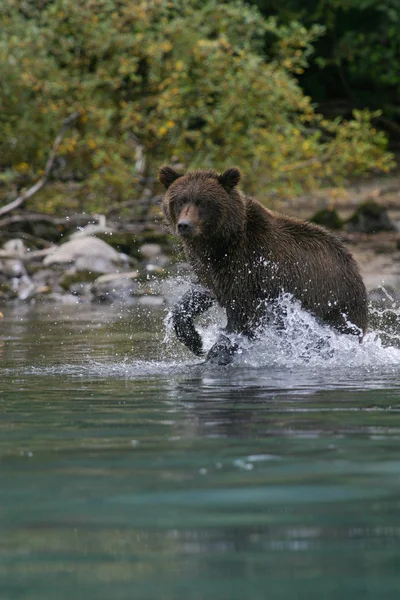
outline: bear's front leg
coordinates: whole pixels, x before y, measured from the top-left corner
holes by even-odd
[[[201,286],[197,285],[191,287],[184,295],[174,306],[171,312],[172,323],[176,334],[179,341],[185,344],[196,356],[203,356],[203,346],[201,337],[194,325],[194,319],[212,307],[215,302],[215,299],[209,290]]]

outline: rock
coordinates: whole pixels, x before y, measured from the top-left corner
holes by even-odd
[[[164,269],[160,266],[152,264],[148,264],[147,266],[146,264],[146,270],[149,274],[156,275],[164,275],[165,273]]]
[[[172,260],[171,256],[169,256],[165,254],[160,254],[155,260],[156,265],[163,268],[164,267],[171,264]]]
[[[339,216],[336,210],[334,209],[325,208],[317,212],[311,217],[310,221],[319,225],[321,225],[330,229],[342,229],[344,222]]]
[[[0,264],[0,270],[4,278],[10,280],[10,288],[14,297],[24,300],[32,295],[34,290],[34,285],[29,276],[21,259],[26,255],[26,248],[23,240],[19,238],[15,238],[7,241],[3,246],[0,254],[3,259]]]
[[[48,268],[42,268],[31,274],[32,279],[37,287],[42,287],[42,286],[46,287],[54,285],[60,278],[60,274],[57,270]],[[64,271],[62,271],[62,275],[64,275]]]
[[[25,300],[33,296],[35,292],[35,286],[30,278],[27,275],[23,275],[20,277],[12,280],[12,285],[18,299]]]
[[[35,295],[38,296],[49,294],[52,292],[51,288],[48,286],[42,285],[44,286],[36,286],[35,289]]]
[[[9,278],[18,278],[23,276],[27,274],[25,268],[23,264],[20,260],[8,259],[2,261],[2,272]]]
[[[95,273],[110,273],[114,272],[115,268],[115,264],[113,262],[102,257],[92,256],[80,256],[76,259],[75,263],[75,267],[77,271],[89,271]]]
[[[109,272],[115,269],[114,265],[123,262],[124,258],[115,250],[105,242],[94,237],[83,237],[66,242],[47,255],[44,259],[43,264],[47,266],[58,263],[65,264],[75,264],[76,270],[82,270],[100,272]]]
[[[139,249],[140,252],[145,258],[150,259],[154,257],[156,257],[161,254],[162,250],[161,246],[159,244],[153,243],[144,243],[146,244],[141,245]]]
[[[114,273],[113,273],[102,275],[96,278],[95,283],[111,282],[120,279],[137,279],[140,277],[140,273],[137,271],[128,271],[130,272]]]
[[[100,281],[96,280],[91,287],[91,292],[93,295],[93,300],[99,302],[112,304],[115,303],[131,303],[134,297],[137,293],[139,289],[139,283],[134,279],[121,277],[123,278],[113,278]]]
[[[55,244],[51,246],[40,250],[33,251],[28,248],[26,253],[24,256],[24,261],[29,262],[36,262],[41,263],[44,257],[51,253],[56,249],[56,248]]]
[[[70,286],[69,290],[72,295],[81,297],[88,296],[86,297],[91,297],[91,290],[92,284],[87,282],[82,282],[78,283],[75,283]]]
[[[129,303],[138,300],[140,304],[156,306],[163,304],[164,300],[159,294],[159,287],[156,281],[151,283],[139,281],[140,273],[137,271],[102,275],[96,279],[92,286],[91,291],[96,301],[111,303]]]
[[[62,287],[62,283],[67,276],[64,268],[59,265],[55,265],[51,268],[40,268],[30,274],[35,287],[35,296],[47,296],[48,294],[55,293],[61,294],[68,290],[68,287]]]
[[[74,304],[79,304],[80,302],[79,298],[76,296],[70,293],[64,294],[66,293],[61,293],[53,292],[55,293],[46,294],[45,297],[46,301],[69,305]]]
[[[27,273],[23,264],[18,260],[8,259],[2,261],[0,264],[0,280],[1,294],[3,297],[16,298],[24,300],[34,295],[35,291],[35,285]]]
[[[374,200],[368,200],[360,205],[352,216],[347,222],[346,229],[351,232],[358,232],[370,234],[385,231],[397,231],[397,227],[388,215],[386,208],[380,205]]]
[[[12,258],[22,258],[26,251],[26,247],[22,239],[18,238],[13,239],[9,240],[3,245],[3,250],[0,252],[1,256]]]

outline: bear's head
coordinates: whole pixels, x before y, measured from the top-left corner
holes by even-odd
[[[236,187],[240,179],[240,170],[234,167],[220,174],[212,170],[202,170],[191,172],[181,175],[169,166],[162,166],[159,172],[159,179],[166,189],[162,204],[163,209],[166,219],[175,232],[186,242],[198,240],[223,239],[228,239],[242,231],[244,226],[245,208],[243,199]]]

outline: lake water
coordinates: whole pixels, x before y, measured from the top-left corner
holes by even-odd
[[[180,347],[165,331],[164,310],[79,305],[55,306],[41,304],[1,307],[4,317],[0,322],[0,600],[161,600],[245,600],[284,599],[365,600],[398,599],[400,592],[400,349],[384,346],[370,333],[363,344],[314,329],[307,317],[293,310],[284,340],[271,332],[227,367],[207,366]],[[206,343],[210,344],[215,333],[215,319],[202,325]],[[323,349],[314,341],[323,335],[328,339]]]

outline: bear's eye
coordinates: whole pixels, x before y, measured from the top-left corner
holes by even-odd
[[[209,214],[209,212],[204,204],[199,204],[201,205],[197,205],[199,217],[202,220],[204,220],[207,214]]]
[[[170,200],[169,204],[170,212],[176,216],[180,214],[181,210],[185,203],[181,198],[175,197]]]
[[[200,219],[209,221],[215,223],[220,217],[221,210],[219,205],[215,202],[210,201],[208,198],[203,200],[197,204],[199,212]]]

